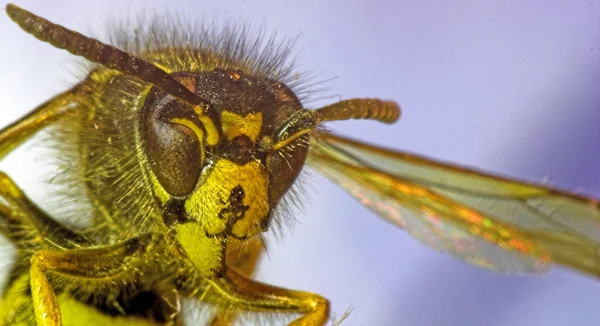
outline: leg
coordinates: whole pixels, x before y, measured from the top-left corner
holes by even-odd
[[[264,250],[264,246],[261,239],[256,237],[247,241],[244,245],[235,247],[230,250],[227,250],[226,260],[227,266],[234,269],[245,277],[250,278],[252,277],[259,262]],[[218,326],[233,325],[236,318],[236,313],[229,311],[219,311],[209,324],[212,326]]]
[[[279,288],[258,282],[245,277],[232,269],[228,269],[222,277],[208,281],[209,286],[201,296],[200,300],[226,307],[233,311],[247,311],[281,313],[300,313],[304,315],[293,321],[290,326],[323,326],[328,322],[330,311],[330,305],[328,300],[316,294]]]
[[[10,240],[17,249],[17,262],[9,274],[9,278],[0,300],[0,324],[11,321],[18,315],[22,317],[22,312],[18,313],[21,307],[30,306],[31,297],[25,293],[29,293],[29,286],[23,283],[29,284],[28,270],[32,252],[41,248],[51,246],[59,246],[63,248],[69,248],[82,245],[89,245],[89,242],[82,237],[51,218],[31,201],[6,173],[0,172],[0,233]],[[25,279],[23,275],[28,275]]]
[[[81,278],[88,279],[98,279],[98,282],[115,282],[125,280],[130,280],[134,277],[129,271],[135,270],[136,266],[142,265],[146,249],[152,240],[148,235],[136,237],[115,245],[103,247],[67,250],[60,251],[43,249],[36,252],[31,259],[30,274],[30,285],[35,317],[37,325],[52,326],[62,325],[61,316],[54,291],[46,275],[50,271],[74,279]]]
[[[38,249],[45,246],[44,242],[46,241],[64,248],[71,248],[75,245],[90,244],[86,239],[59,223],[50,217],[32,202],[13,181],[9,176],[0,171],[0,232],[19,248],[33,248]]]
[[[45,239],[62,241],[67,237],[67,242],[80,240],[86,242],[78,236],[50,218],[29,200],[7,175],[0,172],[0,232],[6,236],[18,247],[31,244],[26,242],[32,241],[40,243]],[[75,108],[78,100],[87,92],[84,84],[80,84],[51,99],[14,123],[0,130],[0,160],[17,147],[39,131],[50,122],[54,121]],[[51,230],[57,237],[47,237]]]
[[[6,127],[0,131],[0,160],[9,153],[40,130],[50,122],[55,120],[71,109],[79,97],[85,92],[81,84],[53,98],[34,109],[33,111],[14,123]]]

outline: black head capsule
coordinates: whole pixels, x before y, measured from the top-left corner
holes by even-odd
[[[245,239],[267,228],[272,209],[291,186],[301,171],[308,152],[307,139],[300,138],[281,149],[267,148],[263,146],[265,139],[270,139],[293,114],[303,108],[293,92],[283,84],[263,78],[250,76],[238,71],[217,70],[195,73],[180,72],[170,75],[195,95],[207,101],[216,117],[209,117],[205,110],[174,97],[158,88],[152,88],[144,99],[141,111],[140,131],[144,152],[155,181],[155,191],[166,193],[166,197],[157,195],[165,203],[174,198],[182,201],[187,220],[198,220],[208,236],[230,236]],[[232,193],[245,195],[232,198]]]

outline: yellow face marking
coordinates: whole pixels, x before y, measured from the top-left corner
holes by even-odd
[[[282,141],[280,141],[275,144],[273,144],[272,149],[275,150],[279,150],[287,146],[291,143],[296,140],[301,136],[309,133],[313,130],[307,129],[306,130],[302,130],[285,139]]]
[[[235,236],[241,238],[252,236],[260,231],[259,225],[268,214],[270,209],[268,198],[268,174],[264,166],[258,162],[252,161],[244,165],[238,165],[228,160],[222,159],[217,161],[208,173],[205,180],[188,199],[185,204],[185,210],[190,217],[196,219],[207,233],[211,235],[217,235],[227,230],[229,215],[224,213],[231,204],[230,199],[233,188],[240,187],[244,190],[243,206],[247,207],[242,218],[236,221],[231,229],[231,233]]]
[[[213,121],[208,116],[204,115],[200,116],[199,117],[200,121],[202,122],[207,132],[207,136],[206,140],[208,144],[208,145],[213,146],[217,144],[219,140],[219,134]]]
[[[180,224],[176,226],[176,236],[178,241],[189,259],[202,275],[208,276],[212,275],[215,271],[220,269],[223,263],[222,259],[223,255],[223,245],[220,239],[215,237],[211,238],[207,237],[205,231],[200,223],[190,223]]]
[[[208,145],[213,146],[217,144],[219,140],[219,134],[214,123],[211,118],[205,115],[202,106],[196,106],[193,108],[199,119],[202,123],[207,133],[206,141]]]
[[[243,116],[227,111],[223,111],[221,114],[223,133],[229,141],[238,136],[245,135],[249,137],[255,143],[262,128],[263,118],[262,112],[252,113]]]
[[[204,133],[201,128],[199,128],[196,124],[189,120],[184,118],[173,118],[169,121],[172,123],[179,124],[184,126],[190,129],[197,137],[200,142],[202,142],[204,137]]]

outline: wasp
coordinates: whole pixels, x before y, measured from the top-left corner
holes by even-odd
[[[359,119],[393,123],[400,117],[400,107],[393,101],[363,98],[342,100],[316,109],[305,108],[294,87],[294,72],[285,65],[285,52],[260,51],[256,43],[245,43],[241,34],[203,35],[194,39],[158,24],[142,28],[110,45],[57,25],[10,3],[5,11],[17,25],[40,40],[94,63],[83,80],[0,131],[0,158],[5,156],[42,130],[49,130],[54,150],[70,167],[56,178],[64,183],[66,217],[52,215],[33,202],[7,174],[0,173],[0,231],[17,249],[16,261],[0,304],[0,322],[7,325],[182,325],[185,318],[182,302],[192,300],[213,307],[210,325],[228,325],[247,315],[278,316],[288,313],[298,315],[289,325],[325,325],[330,319],[330,301],[317,294],[277,287],[254,280],[252,275],[265,248],[261,235],[279,221],[277,215],[305,165],[314,168],[379,215],[430,247],[448,252],[472,264],[500,272],[542,272],[556,263],[593,276],[600,277],[600,206],[598,200],[541,185],[517,181],[407,153],[379,147],[328,132],[326,122]]]

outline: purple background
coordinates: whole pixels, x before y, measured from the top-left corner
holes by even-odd
[[[556,185],[600,197],[600,1],[387,1],[127,1],[14,1],[51,20],[83,32],[101,36],[105,20],[141,9],[182,11],[200,20],[245,19],[291,37],[301,34],[298,44],[303,70],[321,73],[317,81],[332,78],[324,94],[336,97],[311,103],[311,108],[346,97],[381,97],[398,101],[404,108],[402,121],[391,127],[368,122],[338,123],[332,126],[339,132],[389,146],[533,181],[549,180]],[[351,304],[356,308],[343,325],[490,325],[600,325],[600,281],[560,268],[540,277],[509,277],[496,275],[423,247],[403,232],[382,222],[336,187],[315,176],[310,204],[283,242],[271,244],[271,256],[261,267],[258,278],[273,284],[317,292],[333,300],[333,312],[340,314]],[[72,59],[66,52],[55,50],[20,31],[5,15],[0,15],[0,92],[2,96],[1,125],[5,125],[73,82],[68,62]],[[22,160],[11,158],[0,166],[35,196],[41,196]]]

